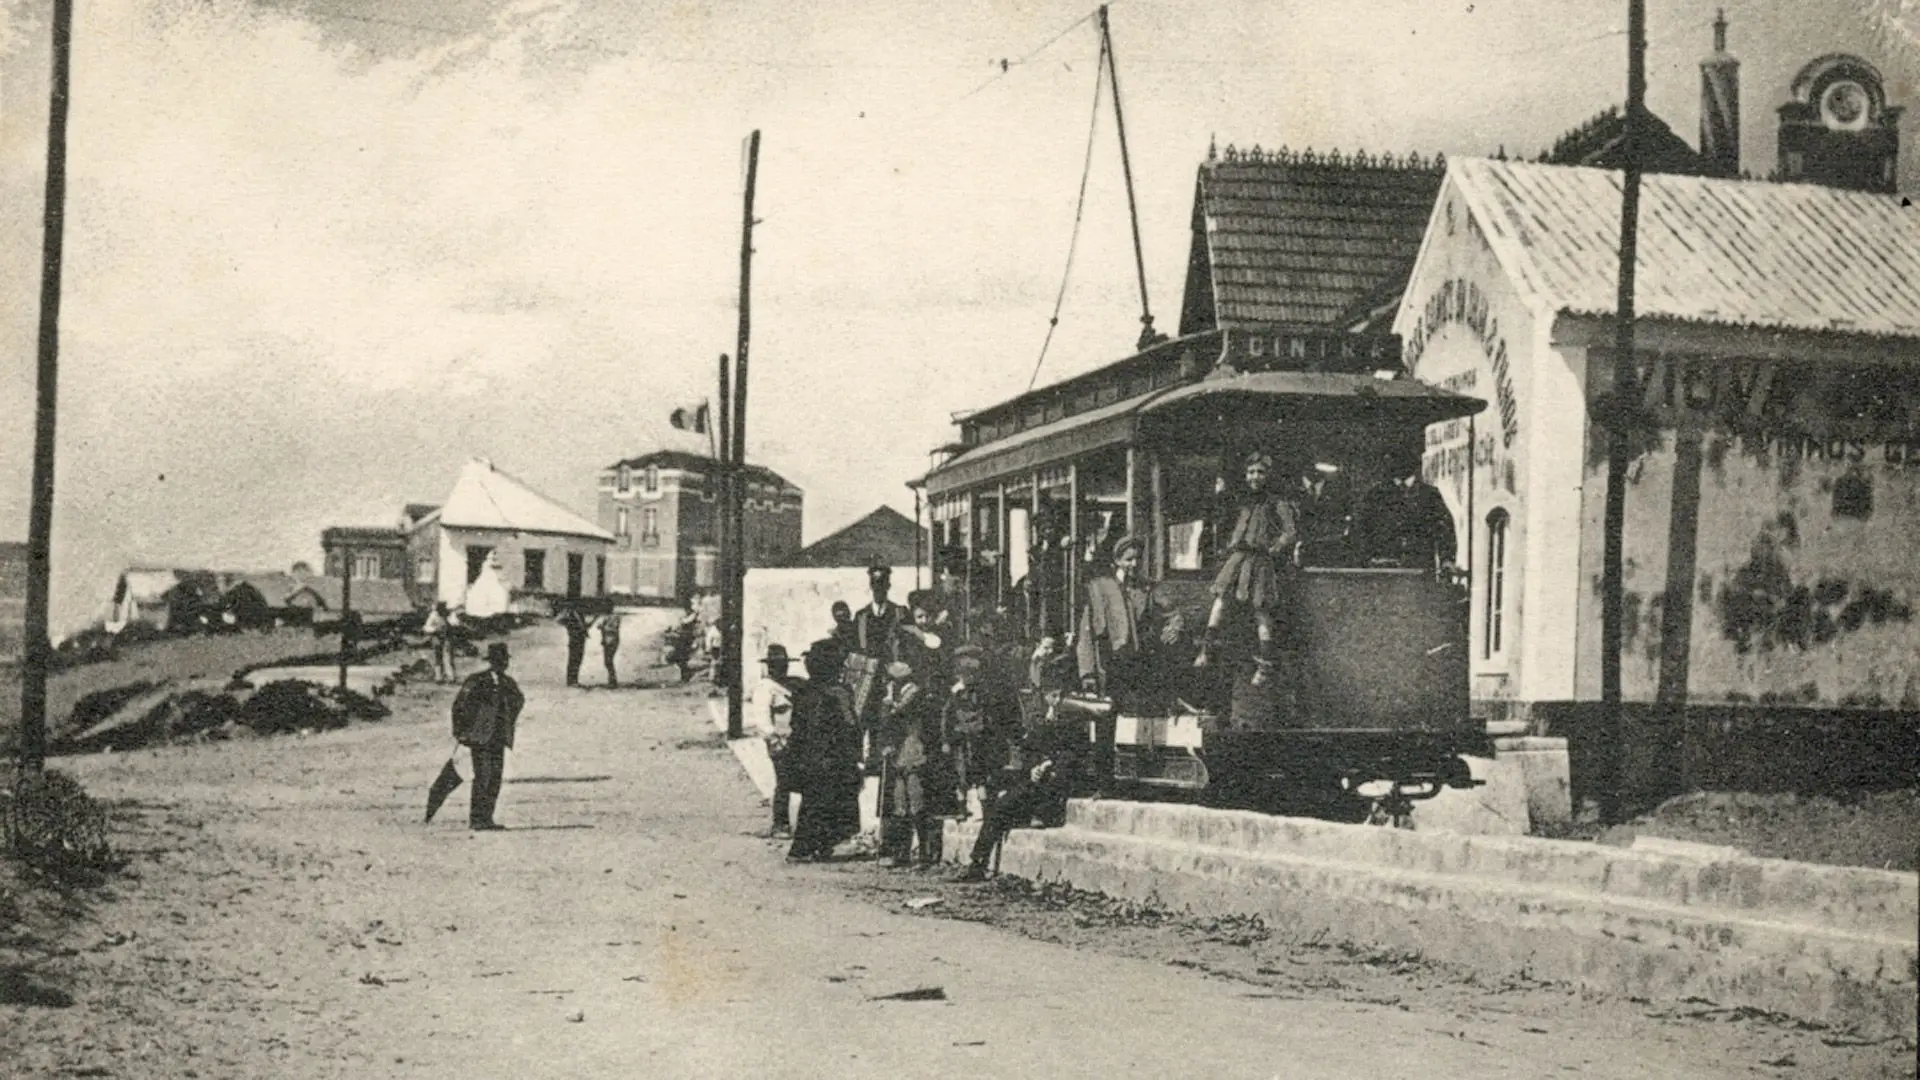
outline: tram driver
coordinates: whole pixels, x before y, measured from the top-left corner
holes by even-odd
[[[1361,551],[1369,564],[1452,572],[1458,549],[1453,517],[1438,489],[1425,481],[1421,474],[1422,457],[1418,445],[1383,444],[1378,459],[1378,474],[1382,479],[1367,491],[1355,513],[1354,534]]]

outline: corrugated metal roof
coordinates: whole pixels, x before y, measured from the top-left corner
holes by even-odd
[[[1236,151],[1230,148],[1222,159],[1205,163],[1200,169],[1198,194],[1213,287],[1215,325],[1331,322],[1386,280],[1406,271],[1416,255],[1442,179],[1441,171],[1421,159]]]
[[[1904,205],[1902,196],[1840,190],[1821,186],[1650,174],[1642,179],[1634,308],[1639,316],[1753,327],[1920,337],[1920,209]],[[1476,159],[1454,159],[1447,170],[1498,257],[1521,289],[1556,311],[1609,316],[1616,308],[1622,175],[1615,171]]]

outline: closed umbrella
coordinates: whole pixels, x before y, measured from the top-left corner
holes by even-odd
[[[436,813],[451,794],[464,782],[456,767],[458,748],[456,744],[453,754],[449,757],[430,787],[428,795],[424,822],[430,823]]]

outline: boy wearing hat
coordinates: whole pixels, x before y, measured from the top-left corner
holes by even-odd
[[[517,718],[524,705],[524,697],[516,682],[508,676],[509,650],[505,642],[494,642],[487,647],[487,669],[466,678],[451,707],[454,738],[470,749],[474,773],[470,797],[470,828],[475,831],[496,831],[506,828],[494,822],[494,813],[503,780],[505,753],[513,744]]]
[[[1114,729],[1119,713],[1138,716],[1152,710],[1158,687],[1153,668],[1154,650],[1162,622],[1151,585],[1141,580],[1138,570],[1143,546],[1137,538],[1126,535],[1113,544],[1109,571],[1089,580],[1075,645],[1082,688],[1112,698],[1113,707],[1097,718],[1097,737],[1093,749],[1097,783],[1104,786],[1112,781]]]
[[[886,865],[902,869],[912,863],[917,839],[919,865],[927,868],[939,862],[942,824],[933,814],[926,780],[932,760],[928,742],[934,720],[931,698],[916,681],[912,666],[897,660],[887,667],[888,687],[881,705],[880,740],[883,763],[881,856]]]
[[[792,703],[792,684],[788,677],[790,659],[783,644],[770,644],[764,657],[765,675],[756,683],[751,696],[755,726],[765,740],[775,774],[775,789],[771,799],[772,835],[790,834],[790,803],[794,788],[785,765],[786,750],[791,731]]]

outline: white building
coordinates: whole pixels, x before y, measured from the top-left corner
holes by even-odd
[[[481,458],[468,462],[443,505],[407,525],[409,555],[419,582],[434,582],[436,599],[486,616],[505,609],[544,611],[552,598],[604,597],[607,593],[607,556],[615,538],[609,532]]]
[[[1920,217],[1897,196],[1806,185],[1647,174],[1643,181],[1637,266],[1635,351],[1642,395],[1626,495],[1623,697],[1652,723],[1661,704],[1713,710],[1715,730],[1734,731],[1751,716],[1794,722],[1920,715],[1920,546]],[[1489,713],[1563,730],[1592,710],[1600,692],[1600,600],[1608,432],[1589,418],[1589,403],[1612,386],[1621,178],[1615,171],[1456,158],[1450,165],[1395,322],[1408,368],[1421,380],[1488,400],[1485,414],[1430,430],[1425,472],[1447,497],[1473,565],[1473,695]]]

